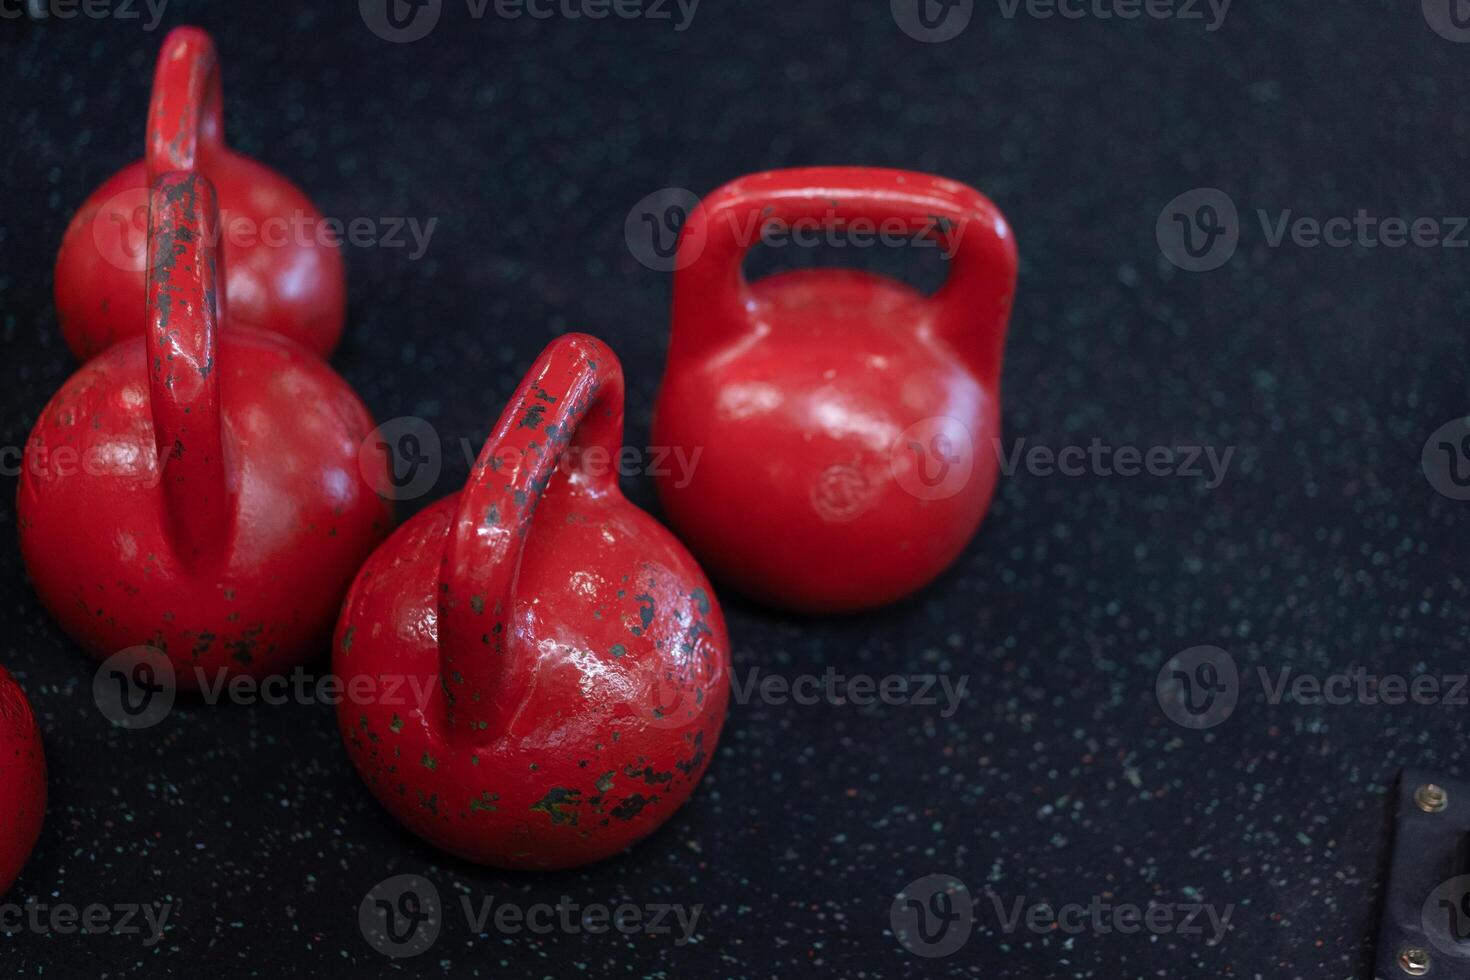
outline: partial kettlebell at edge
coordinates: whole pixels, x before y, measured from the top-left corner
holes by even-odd
[[[241,326],[283,335],[324,357],[333,352],[342,332],[346,299],[344,267],[340,246],[307,196],[279,173],[228,148],[224,143],[221,78],[216,49],[209,35],[196,27],[179,27],[166,36],[157,64],[147,119],[145,158],[129,165],[95,189],[70,222],[56,260],[54,280],[55,299],[64,340],[80,360],[87,360],[120,341],[143,334],[148,187],[167,171],[199,171],[209,178],[216,190],[223,218],[216,229],[222,254],[226,329]]]
[[[718,602],[697,563],[668,531],[621,496],[615,464],[623,429],[623,376],[613,352],[595,338],[571,333],[553,342],[530,369],[486,442],[464,490],[427,508],[402,526],[365,564],[345,602],[334,645],[334,670],[348,690],[366,688],[364,696],[343,701],[337,713],[348,753],[377,799],[408,829],[453,854],[498,868],[545,869],[572,867],[611,856],[650,833],[683,805],[712,759],[727,707],[729,642]]]
[[[655,411],[653,443],[701,455],[686,479],[656,478],[670,523],[714,576],[774,606],[819,614],[880,606],[914,592],[938,576],[961,552],[980,524],[996,484],[1002,349],[1018,271],[1013,233],[995,205],[969,186],[932,176],[899,170],[833,167],[773,171],[739,179],[708,196],[686,220],[676,254],[670,351]],[[748,283],[741,270],[748,249],[771,229],[885,231],[939,244],[949,256],[948,282],[931,297],[889,278],[850,269],[790,271]]]
[[[279,335],[241,328],[217,330],[215,266],[210,225],[217,215],[209,181],[197,173],[170,173],[155,180],[150,211],[146,334],[122,341],[82,366],[45,406],[26,445],[17,502],[20,548],[40,599],[66,632],[98,659],[144,644],[162,650],[174,668],[179,689],[195,690],[221,676],[268,676],[301,664],[326,649],[342,597],[360,564],[391,530],[386,467],[379,475],[359,465],[359,447],[375,424],[348,384],[317,357]]]
[[[4,895],[18,876],[38,839],[43,825],[47,798],[46,765],[39,727],[25,694],[6,670],[0,666],[0,898]]]

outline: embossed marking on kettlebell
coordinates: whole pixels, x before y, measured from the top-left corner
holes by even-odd
[[[852,520],[870,508],[876,500],[876,490],[860,469],[854,465],[842,463],[830,466],[819,475],[812,488],[811,499],[814,508],[823,519],[832,522],[844,522]]]

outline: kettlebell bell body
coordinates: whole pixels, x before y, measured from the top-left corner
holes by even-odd
[[[55,263],[54,296],[64,339],[79,359],[86,360],[125,339],[144,334],[147,212],[150,184],[165,172],[198,170],[213,183],[222,214],[216,230],[222,255],[226,327],[247,327],[285,336],[326,358],[340,339],[345,311],[345,274],[340,245],[306,195],[279,173],[230,149],[224,144],[220,72],[214,45],[207,32],[183,26],[167,35],[156,68],[148,117],[145,159],[128,165],[93,192],[70,222]]]
[[[612,351],[590,336],[571,334],[552,342],[523,381],[487,441],[464,490],[426,509],[405,524],[366,562],[345,603],[334,646],[334,667],[349,692],[338,711],[340,727],[350,756],[378,800],[407,828],[445,850],[480,863],[504,868],[549,869],[580,865],[615,854],[660,826],[687,799],[713,756],[728,701],[728,637],[719,606],[700,568],[668,531],[621,496],[613,461],[621,443],[624,381]]]
[[[45,757],[39,727],[23,691],[5,669],[0,667],[0,897],[3,897],[20,873],[38,838],[44,821],[47,794]]]
[[[218,676],[267,676],[295,666],[326,649],[342,596],[361,562],[391,530],[391,512],[382,495],[388,477],[359,467],[359,446],[375,424],[349,386],[318,358],[279,335],[244,329],[217,331],[214,260],[209,227],[216,212],[210,183],[196,173],[173,173],[155,181],[149,231],[148,333],[122,341],[78,369],[44,409],[27,443],[18,496],[19,544],[42,603],[73,638],[99,659],[142,644],[165,652],[181,689],[192,690]]]
[[[1010,228],[990,200],[963,184],[917,173],[863,168],[812,168],[771,172],[743,178],[713,193],[687,218],[677,251],[670,352],[655,411],[653,442],[698,460],[690,474],[655,476],[669,522],[715,576],[770,604],[804,612],[835,613],[882,605],[922,588],[954,560],[975,532],[989,504],[999,469],[993,443],[1000,431],[999,377],[1004,335],[1015,286],[1017,256]],[[794,271],[747,283],[741,270],[747,250],[765,234],[843,230],[929,244],[949,256],[948,282],[931,297],[887,277],[842,268]]]

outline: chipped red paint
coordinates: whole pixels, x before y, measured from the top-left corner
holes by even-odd
[[[391,531],[391,511],[377,491],[386,488],[387,472],[373,485],[359,466],[359,446],[375,424],[350,387],[321,360],[279,336],[244,329],[216,332],[214,251],[203,228],[216,214],[208,179],[183,172],[163,175],[154,186],[149,237],[148,333],[120,343],[81,367],[44,408],[25,449],[18,499],[19,544],[41,601],[74,639],[99,658],[145,643],[163,649],[176,669],[178,687],[189,691],[226,674],[260,676],[286,671],[325,650],[341,598],[362,560]]]
[[[687,799],[714,753],[728,701],[728,639],[721,611],[700,568],[668,531],[621,496],[614,467],[568,466],[586,446],[617,452],[623,433],[623,377],[612,351],[594,338],[572,333],[548,346],[515,393],[479,457],[466,489],[432,506],[404,525],[365,565],[347,598],[334,646],[334,667],[348,687],[363,681],[382,697],[343,701],[338,718],[350,755],[378,800],[415,833],[457,855],[502,868],[548,869],[579,865],[612,855],[656,829]]]
[[[209,34],[195,27],[180,27],[167,35],[157,63],[147,123],[146,158],[131,164],[101,185],[85,202],[68,226],[56,261],[54,287],[61,328],[69,348],[84,361],[122,340],[144,334],[146,208],[149,185],[164,172],[201,170],[215,185],[225,222],[221,233],[228,327],[244,326],[285,335],[323,356],[331,354],[341,334],[345,310],[345,276],[340,247],[328,235],[312,202],[282,175],[227,148],[223,138],[221,81],[216,51]]]
[[[4,895],[19,874],[38,838],[44,821],[47,793],[45,756],[39,727],[23,691],[4,669],[0,666],[0,896]]]
[[[913,172],[860,168],[810,168],[763,173],[740,179],[711,194],[685,222],[676,259],[671,347],[655,414],[653,444],[700,454],[690,479],[659,478],[658,488],[670,522],[714,575],[773,605],[809,612],[837,612],[877,606],[913,592],[929,582],[957,557],[979,525],[993,493],[998,468],[992,440],[999,437],[999,377],[1004,337],[1015,285],[1017,258],[1013,236],[998,209],[979,192],[955,182]],[[742,272],[743,258],[765,228],[797,231],[844,227],[872,236],[884,229],[943,246],[951,257],[948,283],[930,298],[886,277],[841,268],[794,271],[747,283]]]

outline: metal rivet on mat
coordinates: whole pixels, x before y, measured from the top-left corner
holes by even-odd
[[[1428,951],[1421,947],[1405,947],[1399,952],[1398,962],[1401,969],[1406,973],[1412,976],[1423,976],[1429,972],[1431,963]]]
[[[1424,812],[1431,813],[1443,811],[1447,807],[1448,799],[1445,789],[1435,784],[1431,783],[1420,786],[1416,791],[1414,797],[1417,806]]]

